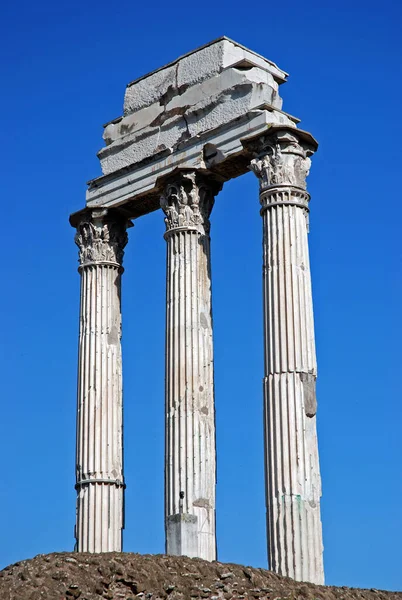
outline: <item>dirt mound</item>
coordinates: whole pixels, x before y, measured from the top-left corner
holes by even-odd
[[[194,600],[198,598],[217,600],[244,599],[281,600],[385,600],[402,600],[402,593],[319,586],[296,582],[288,578],[284,578],[266,570],[216,562],[211,563],[198,559],[157,555],[142,555],[127,553],[110,553],[101,555],[69,553],[57,553],[46,555],[40,555],[30,560],[21,561],[0,571],[0,600],[102,600],[166,600]]]

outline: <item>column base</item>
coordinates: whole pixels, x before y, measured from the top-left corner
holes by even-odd
[[[197,516],[186,513],[180,513],[174,515],[168,516],[166,522],[166,551],[168,555],[198,557],[198,520]]]
[[[295,580],[313,583],[319,585],[324,585],[323,555],[323,548],[321,534],[320,503],[315,503],[312,499],[308,500],[297,494],[281,494],[272,500],[272,505],[268,511],[267,516],[269,545],[268,550],[270,569],[282,576],[290,577]]]

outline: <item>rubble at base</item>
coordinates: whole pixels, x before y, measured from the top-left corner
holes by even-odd
[[[209,562],[199,559],[159,555],[143,555],[127,553],[86,554],[70,553],[56,553],[47,555],[39,555],[32,559],[19,562],[0,571],[0,600],[99,600],[103,599],[112,600],[190,600],[200,598],[212,600],[258,599],[265,600],[402,600],[402,592],[389,592],[374,590],[364,590],[342,587],[318,586],[282,577],[267,570],[217,562]]]

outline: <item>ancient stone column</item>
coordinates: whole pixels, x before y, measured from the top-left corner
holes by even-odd
[[[264,389],[264,423],[268,552],[270,567],[275,572],[300,580],[320,584],[324,583],[322,529],[320,514],[321,483],[319,465],[316,428],[316,361],[311,284],[308,244],[308,205],[310,197],[306,190],[306,179],[310,166],[310,157],[317,145],[308,133],[303,135],[289,127],[259,140],[257,147],[259,154],[250,167],[260,179],[260,199],[263,222],[263,279],[265,366]]]
[[[216,194],[222,186],[206,180],[199,173],[186,171],[179,173],[167,183],[161,203],[166,216],[167,266],[166,361],[165,401],[166,421],[165,472],[165,521],[167,554],[195,556],[209,560],[216,560],[215,508],[216,460],[211,293],[209,218]]]
[[[122,551],[122,531],[124,527],[123,500],[124,488],[123,455],[122,390],[121,322],[120,297],[123,251],[127,241],[127,221],[116,212],[104,210],[88,210],[83,212],[76,226],[77,230],[75,241],[79,248],[81,284],[77,420],[76,467],[77,508],[76,513],[76,549],[80,552],[99,552]]]

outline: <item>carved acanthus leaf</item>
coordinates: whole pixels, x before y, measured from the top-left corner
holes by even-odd
[[[285,185],[294,186],[306,190],[306,178],[309,173],[311,162],[309,155],[311,151],[299,142],[295,135],[288,134],[281,137],[277,135],[259,139],[259,157],[252,160],[250,165],[251,169],[259,179],[261,189],[277,185]]]
[[[106,215],[98,216],[91,216],[85,218],[78,224],[75,242],[79,249],[79,258],[81,266],[87,263],[108,262],[121,265],[123,260],[124,250],[128,240],[126,229],[127,224],[121,219],[114,219]]]
[[[209,235],[210,225],[209,217],[214,203],[215,195],[218,193],[222,186],[213,182],[206,181],[203,177],[195,172],[184,172],[178,174],[175,179],[167,183],[164,194],[161,196],[160,203],[165,215],[166,230],[168,231],[180,228],[196,230],[203,234]]]

